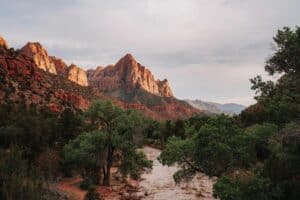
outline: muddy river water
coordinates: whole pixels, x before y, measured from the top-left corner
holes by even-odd
[[[145,147],[141,150],[146,154],[147,158],[153,160],[153,166],[152,170],[147,171],[142,174],[142,180],[139,185],[139,194],[145,194],[143,199],[148,200],[200,200],[198,199],[206,200],[210,200],[214,199],[212,195],[212,187],[214,183],[214,180],[203,174],[198,174],[188,183],[182,183],[176,185],[173,179],[173,174],[178,170],[178,166],[173,166],[169,167],[167,166],[163,166],[157,159],[161,151],[157,149],[149,147]]]

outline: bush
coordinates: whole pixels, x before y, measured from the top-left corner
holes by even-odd
[[[93,184],[91,180],[89,179],[84,179],[80,184],[80,188],[84,190],[89,190],[92,186],[93,188]]]
[[[103,199],[100,194],[99,194],[94,186],[90,187],[86,195],[85,196],[84,200],[103,200]]]

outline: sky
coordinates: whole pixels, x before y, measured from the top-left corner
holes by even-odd
[[[167,78],[176,97],[183,99],[198,99],[223,103],[233,102],[249,105],[255,102],[253,98],[254,92],[250,90],[251,85],[249,79],[261,73],[266,79],[270,78],[264,73],[264,63],[273,53],[272,37],[276,34],[277,30],[285,26],[295,27],[300,25],[300,0],[111,0],[107,1],[97,0],[0,0],[0,34],[4,37],[11,47],[20,48],[28,41],[34,42],[38,41],[46,48],[49,54],[59,57],[70,63],[74,63],[86,69],[93,68],[99,65],[104,66],[115,63],[127,53],[131,53],[142,64],[151,70],[155,77],[161,79]]]

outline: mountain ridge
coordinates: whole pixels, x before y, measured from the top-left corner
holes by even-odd
[[[0,48],[0,78],[2,81],[0,84],[0,104],[4,103],[15,104],[23,101],[27,106],[34,105],[42,108],[46,108],[54,112],[60,112],[66,108],[70,108],[74,110],[85,110],[93,100],[100,99],[110,100],[115,104],[125,109],[135,109],[140,111],[149,117],[159,120],[176,119],[189,117],[193,115],[203,113],[184,102],[175,98],[169,85],[167,80],[156,80],[150,70],[138,63],[131,54],[127,54],[114,65],[110,65],[104,68],[99,67],[94,70],[84,70],[74,64],[69,66],[61,59],[55,56],[49,55],[44,47],[39,42],[31,43],[27,43],[23,48],[16,50],[8,48],[4,39]],[[99,74],[101,76],[108,77],[104,84],[108,88],[96,87],[90,77],[99,78]],[[109,92],[110,87],[114,89]]]
[[[161,81],[158,79],[156,80],[150,70],[145,67],[138,62],[136,60],[131,54],[127,54],[120,59],[115,65],[109,65],[106,67],[89,70],[88,77],[90,84],[96,87],[103,92],[111,92],[120,88],[121,87],[126,90],[130,90],[136,88],[140,88],[155,95],[166,97],[172,97],[173,93],[170,87],[167,78]]]
[[[223,104],[209,101],[205,101],[197,99],[193,100],[187,99],[183,100],[185,101],[191,105],[192,106],[198,109],[207,111],[211,113],[219,114],[222,113],[230,115],[242,113],[240,112],[246,108],[244,105],[235,103],[225,103]]]

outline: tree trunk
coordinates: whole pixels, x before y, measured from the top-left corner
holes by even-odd
[[[110,172],[113,162],[114,147],[110,146],[108,148],[107,158],[107,162],[105,167],[103,167],[103,174],[104,176],[103,181],[103,185],[108,186],[110,186]]]

